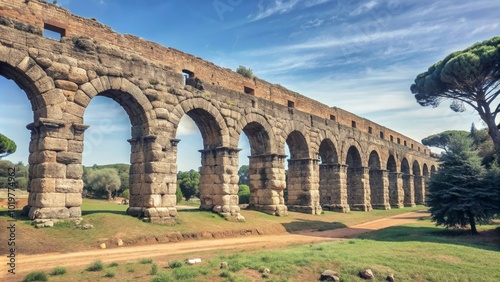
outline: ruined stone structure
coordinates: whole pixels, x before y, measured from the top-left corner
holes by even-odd
[[[84,111],[93,97],[104,96],[113,99],[125,109],[131,124],[131,167],[130,172],[131,194],[128,214],[145,218],[153,222],[169,223],[176,214],[177,133],[179,120],[186,114],[195,121],[203,137],[200,174],[201,208],[212,210],[230,218],[241,220],[238,203],[238,141],[242,131],[248,136],[251,147],[250,165],[251,207],[270,214],[284,215],[290,210],[318,214],[324,209],[339,211],[383,209],[424,203],[426,179],[437,166],[428,149],[418,142],[382,126],[338,108],[332,108],[279,86],[256,78],[251,79],[188,54],[130,35],[122,35],[93,20],[73,15],[66,10],[39,0],[2,0],[0,7],[0,75],[13,80],[25,91],[33,109],[33,123],[27,126],[31,133],[29,171],[30,179],[29,218],[36,219],[81,217],[83,135],[88,127],[83,120]],[[60,34],[60,40],[43,37],[46,29]],[[285,155],[285,146],[289,145],[290,155]],[[285,176],[285,162],[288,162],[288,172]]]

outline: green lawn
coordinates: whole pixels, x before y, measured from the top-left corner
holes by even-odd
[[[123,264],[113,267],[116,281],[317,281],[322,271],[329,269],[339,272],[342,281],[364,281],[357,277],[359,271],[365,268],[371,268],[375,275],[375,281],[384,281],[386,276],[392,273],[398,281],[500,281],[500,271],[498,264],[500,257],[498,246],[481,242],[481,238],[476,236],[475,240],[468,240],[467,235],[459,235],[463,240],[457,238],[457,234],[434,226],[429,221],[417,224],[393,227],[363,235],[362,238],[345,241],[306,245],[271,251],[259,250],[240,251],[233,253],[218,252],[214,253],[199,253],[180,258],[161,258],[154,262],[159,270],[158,274],[151,275],[152,265],[140,261]],[[49,281],[65,281],[71,276],[78,281],[91,281],[104,280],[105,271],[89,272],[82,269],[53,278]],[[204,258],[201,264],[190,266],[180,262],[199,254]],[[222,261],[229,263],[229,269],[219,269]],[[270,269],[270,274],[263,274],[265,268]],[[482,226],[486,229],[492,229],[498,226]],[[169,265],[176,266],[172,269]]]

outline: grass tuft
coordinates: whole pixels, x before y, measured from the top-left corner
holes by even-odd
[[[107,269],[106,272],[105,277],[106,277],[110,278],[115,276],[116,275],[116,271],[113,269]]]
[[[119,264],[116,262],[112,262],[107,266],[110,267],[117,267]]]
[[[54,268],[50,274],[52,276],[62,275],[66,273],[67,271],[67,269],[63,267],[57,267],[55,268]]]
[[[139,263],[142,264],[152,264],[153,262],[153,260],[151,259],[143,259],[139,260]]]
[[[153,263],[151,266],[150,275],[156,275],[158,272],[158,267],[156,263]]]
[[[96,260],[85,269],[88,271],[95,272],[100,271],[104,269],[104,263],[100,260]]]
[[[41,271],[35,271],[30,273],[21,281],[25,282],[38,281],[48,281],[48,277],[46,273]]]
[[[183,266],[183,262],[176,260],[172,261],[169,262],[169,267],[172,268],[179,268]]]

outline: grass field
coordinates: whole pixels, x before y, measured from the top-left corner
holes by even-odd
[[[356,276],[361,269],[371,268],[375,275],[375,281],[383,281],[388,274],[393,273],[398,281],[500,281],[500,271],[498,264],[500,257],[499,232],[498,225],[479,226],[480,231],[489,230],[478,236],[472,236],[462,231],[452,231],[436,226],[429,220],[423,218],[417,224],[393,227],[365,234],[354,240],[297,246],[286,249],[233,251],[199,252],[181,256],[168,256],[157,258],[153,261],[148,259],[103,265],[102,270],[92,271],[84,269],[68,270],[59,269],[52,271],[54,275],[48,275],[49,281],[264,281],[318,281],[321,271],[329,269],[339,272],[342,281],[364,281]],[[35,229],[29,220],[22,220],[18,223],[20,252],[28,253],[58,250],[62,252],[95,249],[102,242],[111,243],[118,238],[131,245],[158,241],[170,234],[194,234],[206,232],[225,234],[229,231],[256,230],[269,234],[288,231],[333,229],[411,211],[421,210],[426,207],[407,208],[384,211],[339,213],[327,212],[321,215],[312,215],[290,212],[289,217],[277,217],[250,210],[242,210],[247,222],[228,222],[214,213],[196,210],[181,210],[178,214],[178,224],[171,226],[150,224],[126,215],[126,206],[104,201],[86,199],[82,206],[84,223],[91,223],[95,228],[87,230],[77,229],[72,222],[57,223],[53,228]],[[203,258],[202,264],[186,265],[184,261],[195,256]],[[229,262],[229,269],[219,269],[222,261]],[[8,218],[2,213],[0,223]],[[269,269],[271,273],[266,273],[263,269]]]
[[[273,234],[303,230],[323,230],[334,229],[406,212],[424,209],[423,207],[396,209],[388,211],[376,210],[368,213],[364,212],[337,213],[327,212],[321,215],[314,215],[292,212],[286,217],[278,217],[251,210],[241,210],[247,222],[228,222],[216,214],[208,211],[192,210],[179,210],[177,224],[169,226],[146,223],[136,218],[126,215],[127,206],[100,200],[85,199],[82,206],[83,224],[92,224],[94,228],[87,230],[76,228],[74,223],[69,221],[55,224],[52,228],[35,229],[31,225],[31,221],[26,219],[20,221],[18,225],[19,233],[18,237],[24,243],[19,246],[19,253],[41,253],[56,249],[60,252],[94,249],[102,243],[107,243],[109,247],[116,246],[116,242],[119,238],[127,244],[140,244],[154,242],[164,242],[176,240],[183,235],[195,237],[202,233],[210,233],[219,238],[237,235],[241,232],[265,234]],[[5,213],[1,213],[0,222],[7,220]],[[52,238],[58,238],[57,242]]]
[[[190,256],[180,257],[165,257],[154,261],[146,259],[108,266],[99,271],[77,270],[58,276],[50,277],[50,281],[66,281],[70,277],[75,281],[317,281],[322,271],[329,269],[339,272],[342,281],[364,281],[357,276],[359,271],[365,268],[371,268],[375,275],[374,281],[384,281],[388,274],[394,274],[396,281],[500,281],[500,270],[497,265],[500,260],[500,246],[482,243],[479,239],[471,240],[465,236],[458,240],[456,235],[439,227],[435,227],[430,221],[424,220],[418,224],[394,227],[366,234],[360,238],[346,241],[306,245],[271,251],[250,250],[233,253],[196,253],[203,258],[202,264],[188,265],[183,262]],[[220,262],[228,262],[230,268],[220,269]],[[266,268],[270,270],[270,274],[264,273]],[[493,228],[496,226],[484,226],[483,228]],[[113,273],[113,277],[109,277],[108,273]]]

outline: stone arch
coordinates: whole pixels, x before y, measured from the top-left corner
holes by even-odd
[[[34,113],[34,120],[41,118],[61,119],[62,115],[60,104],[65,102],[66,100],[61,90],[56,89],[53,81],[37,63],[26,54],[14,49],[9,48],[4,46],[0,46],[0,74],[6,78],[14,81],[26,94]]]
[[[319,153],[318,153],[321,163],[324,164],[330,163],[332,164],[339,163],[339,160],[337,150],[335,145],[332,141],[331,139],[327,138],[320,143],[319,149]]]
[[[437,171],[436,167],[434,166],[436,165],[431,165],[431,170],[430,168],[431,175],[435,174]]]
[[[285,154],[285,144],[289,145],[290,155],[290,159],[297,158],[311,158],[311,144],[307,133],[310,130],[303,125],[303,124],[291,121],[287,123],[283,129],[278,135],[278,143],[280,154]],[[300,148],[295,148],[303,151],[299,154],[293,154],[290,142],[291,142],[297,145],[302,144]]]
[[[403,186],[403,204],[406,206],[413,206],[415,205],[414,200],[414,177],[411,171],[410,164],[407,158],[405,156],[401,161],[402,184]]]
[[[101,96],[109,98],[113,100],[123,107],[129,118],[132,126],[132,138],[140,138],[152,133],[150,128],[153,124],[153,121],[156,117],[152,114],[153,110],[153,106],[138,86],[137,86],[125,78],[101,76],[80,86],[81,90],[77,90],[75,97],[76,105],[73,112],[77,113],[80,117],[80,112],[75,110],[82,106],[84,111],[94,96]],[[81,115],[83,121],[83,111]]]
[[[425,177],[429,177],[429,171],[428,166],[425,162],[423,165],[422,173],[423,171],[423,176]]]
[[[249,174],[250,198],[250,203],[249,208],[260,210],[273,215],[287,215],[287,209],[284,203],[284,190],[286,186],[285,177],[284,157],[275,154],[276,151],[273,131],[270,125],[266,119],[260,115],[256,114],[250,114],[242,118],[238,124],[236,130],[240,136],[243,131],[249,140],[250,146],[251,156],[249,156]]]
[[[308,143],[306,139],[302,133],[296,130],[294,131],[293,131],[288,135],[286,139],[286,143],[288,144],[290,152],[290,159],[294,160],[297,159],[301,159],[308,158],[309,156],[309,148]]]
[[[403,207],[403,203],[400,196],[402,192],[402,186],[401,188],[402,182],[401,175],[398,171],[398,167],[394,155],[390,154],[387,160],[387,164],[386,169],[388,170],[389,186],[389,203],[391,207]]]
[[[287,191],[285,199],[289,210],[293,210],[315,214],[321,214],[321,209],[319,195],[319,190],[318,159],[310,158],[310,151],[309,144],[301,131],[295,130],[288,135],[286,139],[290,152],[290,159],[288,160]]]
[[[236,131],[240,136],[243,131],[249,140],[251,152],[251,155],[262,155],[271,153],[276,152],[275,144],[274,140],[274,133],[268,121],[263,116],[256,114],[249,114],[240,121],[237,126]]]
[[[229,146],[229,132],[226,124],[218,109],[207,100],[200,98],[193,98],[191,99],[185,100],[175,107],[172,113],[172,122],[176,128],[177,128],[183,115],[186,114],[193,120],[199,129],[203,138],[204,150],[209,150],[221,147]]]
[[[389,209],[388,201],[386,200],[388,193],[387,170],[382,170],[380,157],[378,152],[376,150],[372,150],[369,156],[368,164],[369,172],[369,187],[371,204],[373,208],[382,209]]]
[[[77,122],[84,122],[83,117],[84,113],[93,98],[99,96],[111,99],[121,106],[128,116],[131,126],[131,138],[127,141],[131,144],[130,170],[129,174],[130,188],[130,199],[127,213],[134,216],[145,217],[154,221],[151,209],[155,209],[156,217],[162,213],[161,217],[170,218],[168,209],[174,209],[175,204],[171,200],[173,194],[168,192],[168,186],[173,184],[166,181],[168,174],[161,164],[165,159],[156,152],[157,137],[154,133],[155,117],[152,105],[140,88],[125,78],[102,76],[81,85],[75,94],[75,101],[68,109],[68,113],[74,116],[74,128],[80,127]]]
[[[347,160],[348,158],[349,150],[351,150],[351,148],[355,148],[358,153],[360,158],[361,164],[359,164],[359,167],[362,167],[367,161],[366,157],[364,153],[363,147],[359,142],[359,141],[352,138],[347,138],[349,139],[344,140],[342,146],[341,154],[340,158],[343,160]]]
[[[412,167],[414,192],[414,200],[416,204],[424,204],[425,194],[425,189],[424,178],[422,175],[421,169],[418,160],[414,160],[413,163]]]
[[[339,182],[339,178],[340,168],[337,150],[334,144],[330,138],[324,138],[320,144],[318,152],[320,161],[319,170],[319,183],[320,205],[328,209],[336,209],[336,207],[331,205],[337,204],[340,200],[340,194],[341,186]]]
[[[351,210],[367,210],[372,209],[367,207],[367,196],[369,205],[369,197],[366,185],[365,184],[368,172],[367,168],[362,167],[362,163],[363,164],[360,152],[357,147],[353,145],[347,151],[345,164],[347,165],[347,201],[349,205]]]

